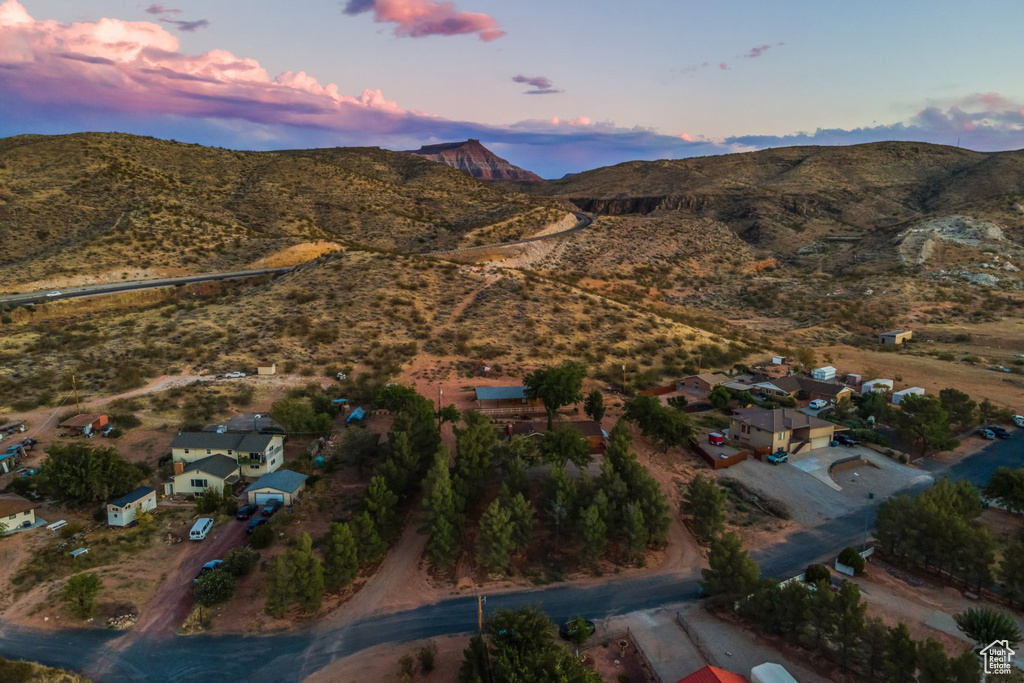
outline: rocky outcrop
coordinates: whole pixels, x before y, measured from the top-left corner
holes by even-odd
[[[492,153],[477,140],[471,139],[464,142],[438,144],[425,146],[418,150],[406,152],[454,167],[475,178],[487,180],[534,181],[542,180],[539,176],[516,166]]]

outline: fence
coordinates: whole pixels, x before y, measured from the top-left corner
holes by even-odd
[[[658,674],[654,668],[651,661],[637,639],[633,637],[631,630],[627,626],[627,636],[633,644],[640,656],[646,668],[650,673],[656,683],[662,683],[661,677]]]
[[[486,416],[508,416],[527,415],[546,414],[545,408],[541,406],[524,406],[514,407],[484,408],[477,409],[476,412]]]
[[[676,621],[696,648],[701,656],[708,664],[714,661],[711,657],[710,652],[707,648],[698,634],[692,630],[679,611],[676,611]]]

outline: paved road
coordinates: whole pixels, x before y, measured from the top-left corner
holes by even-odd
[[[51,633],[0,625],[0,655],[96,674],[98,682],[154,680],[195,683],[243,678],[254,683],[262,681],[298,681],[336,659],[385,642],[403,643],[423,638],[468,632],[476,628],[476,602],[474,597],[451,599],[409,611],[372,617],[340,627],[313,627],[304,631],[268,636],[229,636],[141,639],[122,650],[114,650],[110,645],[121,633],[102,630],[66,630]],[[619,579],[588,588],[567,585],[510,593],[488,595],[487,610],[539,603],[556,622],[580,613],[596,619],[695,599],[699,577],[694,574]],[[754,553],[765,575],[785,578],[796,574],[812,562],[833,556],[840,548],[862,542],[866,523],[872,521],[879,500],[865,511],[857,511],[789,537],[784,541]],[[1010,440],[993,443],[980,452],[949,468],[931,462],[934,473],[982,484],[998,466],[1024,467],[1024,434],[1016,434]]]
[[[560,232],[531,237],[508,242],[468,247],[457,249],[428,252],[425,255],[444,255],[486,249],[505,247],[558,238],[563,237],[584,230],[592,224],[593,220],[589,215],[581,212],[571,211],[578,219],[577,224],[571,228]]]
[[[63,299],[74,298],[161,287],[181,285],[201,282],[243,278],[263,275],[284,273],[293,271],[295,267],[281,267],[277,268],[262,269],[169,278],[135,281],[75,287],[58,290],[59,294],[47,296],[48,292],[38,292],[0,296],[0,304],[34,304]]]

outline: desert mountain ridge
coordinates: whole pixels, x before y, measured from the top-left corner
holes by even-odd
[[[542,181],[538,175],[518,167],[499,157],[482,145],[479,140],[470,139],[464,142],[445,143],[423,146],[418,150],[405,152],[459,169],[472,177],[484,180],[532,181]]]

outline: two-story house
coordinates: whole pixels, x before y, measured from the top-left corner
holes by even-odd
[[[795,453],[807,448],[814,449],[828,446],[832,441],[837,425],[806,414],[795,409],[783,408],[768,410],[759,408],[736,409],[730,420],[730,438],[760,453],[772,452],[779,450]]]
[[[197,432],[179,433],[171,445],[174,474],[164,485],[165,493],[197,494],[208,488],[222,489],[239,481],[244,477],[256,478],[279,469],[284,461],[283,443],[284,436],[279,434]]]

